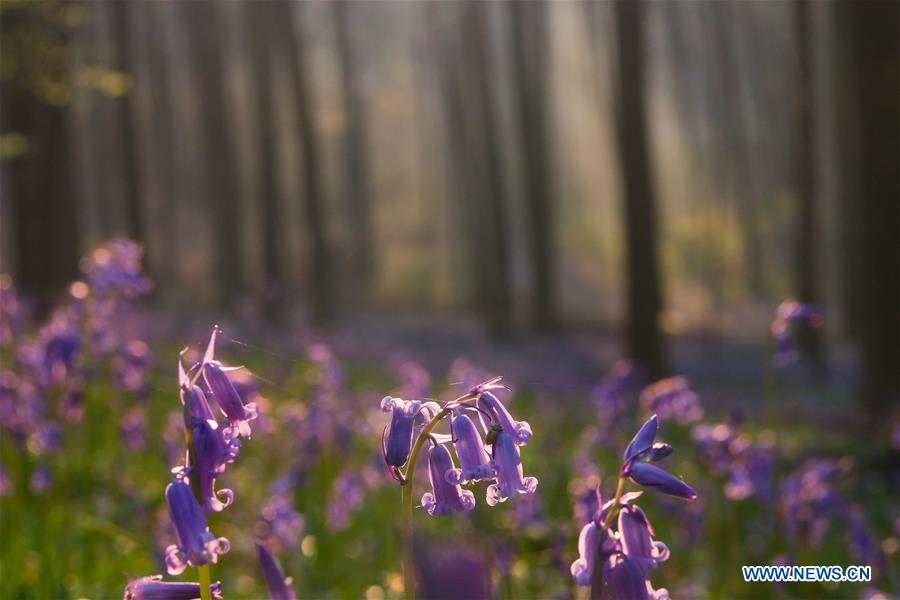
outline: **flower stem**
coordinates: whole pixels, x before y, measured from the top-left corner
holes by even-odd
[[[412,488],[416,465],[421,448],[439,422],[451,412],[448,408],[443,408],[424,427],[417,438],[411,450],[402,487],[401,514],[403,551],[403,566],[404,596],[409,600],[415,599],[414,581],[413,534],[413,513]]]
[[[626,479],[622,477],[619,477],[616,491],[613,503],[603,522],[604,527],[609,527],[618,511],[619,505],[619,501],[624,491]]]
[[[200,586],[201,600],[211,600],[211,584],[210,569],[208,564],[198,566],[199,586]]]

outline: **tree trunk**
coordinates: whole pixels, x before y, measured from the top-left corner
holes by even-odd
[[[822,298],[820,292],[818,261],[818,212],[816,208],[819,195],[815,165],[817,141],[815,133],[813,85],[812,45],[811,29],[812,21],[810,0],[795,0],[795,27],[798,57],[797,100],[797,116],[799,123],[796,139],[795,152],[798,204],[796,219],[796,297],[802,302],[822,305]],[[825,369],[825,357],[819,328],[801,324],[798,333],[798,340],[804,355],[810,357],[820,373]]]
[[[464,61],[462,83],[463,89],[466,139],[468,143],[466,160],[471,179],[478,190],[473,197],[477,205],[473,207],[477,237],[475,244],[480,252],[479,260],[483,263],[483,279],[479,282],[477,291],[487,320],[490,336],[503,339],[511,334],[513,319],[513,311],[510,289],[508,243],[504,204],[505,194],[502,170],[502,158],[494,112],[494,99],[490,63],[488,4],[468,3],[463,6],[463,26],[461,44]]]
[[[621,162],[623,203],[626,233],[627,281],[627,347],[629,356],[646,369],[652,378],[658,378],[667,372],[662,336],[658,324],[661,307],[661,296],[657,270],[655,207],[655,197],[649,156],[643,81],[644,72],[642,2],[618,0],[614,3],[618,53],[618,103],[617,110],[618,140]]]
[[[263,276],[263,308],[266,318],[274,320],[280,315],[283,301],[283,270],[281,256],[281,242],[279,206],[279,176],[275,129],[272,65],[273,61],[271,36],[278,34],[270,28],[281,16],[274,14],[271,2],[252,3],[248,2],[243,5],[246,11],[246,21],[252,25],[247,29],[251,55],[252,80],[255,96],[257,147],[257,180],[261,217],[260,221],[261,229]]]
[[[278,49],[287,61],[290,80],[294,95],[297,118],[300,130],[299,135],[302,157],[305,224],[309,240],[309,279],[308,288],[312,296],[312,319],[320,325],[334,320],[336,310],[331,278],[332,260],[327,237],[320,155],[314,120],[312,78],[306,59],[306,49],[295,22],[294,8],[290,2],[282,1],[277,4],[279,17],[273,23],[276,40],[279,44]]]
[[[519,120],[525,177],[524,193],[529,223],[534,308],[532,318],[533,327],[539,331],[549,331],[556,327],[554,256],[554,221],[551,207],[552,183],[552,166],[550,158],[547,92],[549,85],[546,79],[549,57],[547,12],[545,3],[515,1],[511,7],[512,15],[511,28]]]
[[[850,265],[858,307],[856,335],[861,351],[861,381],[859,397],[873,423],[883,424],[891,410],[896,411],[900,392],[900,371],[897,367],[898,345],[900,336],[900,176],[896,163],[900,152],[900,120],[898,116],[900,81],[900,38],[897,27],[900,16],[900,3],[868,0],[835,4],[836,23],[840,29],[847,59],[838,84],[846,96],[846,109],[852,112],[853,128],[841,138],[856,142],[855,152],[841,161],[847,166],[849,181],[843,200],[847,210],[856,213],[855,219],[847,219]],[[841,144],[846,151],[852,144]]]
[[[336,0],[333,4],[334,8],[341,81],[343,90],[343,104],[345,123],[345,133],[343,141],[343,159],[345,204],[348,210],[347,217],[350,224],[350,270],[354,283],[354,296],[368,297],[371,293],[376,265],[376,259],[371,204],[370,177],[367,153],[367,110],[352,40],[351,5],[347,0]]]
[[[219,33],[223,27],[222,6],[217,2],[196,0],[187,4],[188,16],[195,34],[190,38],[194,51],[194,75],[198,82],[198,89],[203,98],[202,129],[207,188],[210,202],[216,253],[216,286],[220,305],[226,308],[233,308],[242,288],[239,193],[238,163],[235,153],[235,143],[232,125],[226,106],[227,87],[224,77],[227,57]],[[276,188],[267,188],[267,193]]]

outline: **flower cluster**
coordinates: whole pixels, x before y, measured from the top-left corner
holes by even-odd
[[[596,493],[598,509],[589,523],[583,527],[579,536],[579,558],[572,563],[570,571],[576,584],[593,588],[592,597],[615,599],[662,599],[670,597],[666,588],[654,590],[649,580],[649,572],[669,557],[669,551],[664,543],[653,539],[654,532],[646,514],[634,502],[643,492],[622,493],[626,477],[641,486],[653,488],[663,493],[690,500],[696,499],[697,495],[693,488],[665,470],[652,464],[671,454],[672,446],[655,442],[659,422],[654,414],[640,429],[626,449],[620,474],[619,485],[614,500],[604,503],[598,486]],[[618,515],[617,529],[612,529],[612,521]]]
[[[492,391],[501,388],[499,377],[472,387],[468,394],[441,407],[435,402],[409,401],[386,396],[381,403],[382,411],[391,413],[391,421],[384,431],[383,456],[392,474],[401,482],[405,481],[399,469],[407,463],[414,440],[424,425],[434,419],[450,418],[450,436],[429,435],[432,444],[428,451],[429,475],[432,491],[424,494],[420,500],[428,515],[439,516],[472,510],[475,506],[474,493],[460,486],[481,481],[491,481],[486,493],[486,504],[493,506],[519,494],[534,493],[538,484],[537,478],[524,476],[519,447],[528,444],[533,434],[528,422],[516,420]],[[480,429],[469,413],[477,412]],[[458,466],[449,449],[455,450]]]
[[[696,425],[692,430],[692,436],[700,454],[704,459],[713,474],[726,476],[728,480],[724,487],[724,493],[730,500],[742,500],[752,496],[757,496],[766,499],[771,496],[775,453],[774,446],[774,439],[762,440],[754,442],[740,432],[737,424],[720,423],[716,424],[704,424]]]
[[[823,322],[823,314],[819,308],[810,304],[801,303],[794,299],[787,299],[776,308],[776,316],[771,325],[771,331],[775,341],[775,361],[778,367],[786,366],[797,361],[798,355],[795,338],[792,331],[792,326],[799,323],[804,323],[813,327],[819,327]]]
[[[688,380],[683,375],[669,378],[663,379],[645,388],[640,397],[640,401],[647,413],[656,415],[660,420],[664,421],[673,418],[683,425],[694,423],[702,419],[704,412],[697,395],[690,387]]]
[[[34,492],[40,493],[49,489],[52,482],[52,470],[48,458],[61,450],[64,441],[62,425],[66,422],[79,422],[83,416],[86,383],[99,372],[110,369],[116,371],[126,363],[143,342],[136,340],[127,341],[131,311],[137,302],[151,287],[141,271],[141,247],[127,240],[113,240],[84,257],[80,263],[85,280],[73,282],[60,303],[33,335],[27,335],[29,307],[17,292],[12,279],[8,275],[0,274],[0,351],[4,352],[0,374],[0,426],[13,442],[38,457],[40,462],[28,487]],[[124,377],[119,379],[122,389],[136,392],[138,387],[145,389],[150,360],[148,352],[143,352],[140,362],[134,362],[127,370],[127,384]],[[137,421],[133,418],[128,425],[133,426]]]
[[[179,355],[178,376],[187,449],[183,454],[182,464],[173,469],[173,479],[165,491],[169,515],[176,535],[176,542],[165,549],[165,561],[169,575],[179,575],[189,566],[200,566],[216,563],[219,556],[230,551],[228,538],[217,537],[210,531],[207,515],[224,509],[233,502],[234,494],[230,489],[216,489],[216,480],[237,457],[240,447],[240,437],[249,438],[251,434],[250,422],[256,418],[255,405],[244,403],[227,373],[235,369],[225,366],[214,357],[218,328],[214,328],[202,361],[186,370]],[[126,588],[125,597],[147,597],[147,593],[158,593],[158,597],[173,598],[183,591],[198,594],[200,584],[176,584],[190,587],[174,588],[157,577],[135,580]],[[213,404],[227,421],[227,425],[221,426],[213,410]],[[218,593],[218,582],[212,586],[213,593]]]

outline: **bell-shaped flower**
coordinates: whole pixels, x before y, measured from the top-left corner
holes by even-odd
[[[643,424],[629,444],[626,449],[623,457],[624,461],[628,461],[643,452],[651,448],[654,442],[658,429],[658,420],[656,415],[653,415]]]
[[[523,477],[523,471],[519,450],[512,436],[502,429],[497,433],[492,445],[493,464],[496,474],[496,482],[488,487],[486,500],[489,506],[494,506],[519,493],[532,493],[537,489],[538,481],[535,477]]]
[[[629,477],[637,484],[646,487],[654,488],[661,492],[693,501],[697,496],[696,491],[683,481],[664,470],[650,463],[632,460],[626,463],[621,472],[622,477]]]
[[[469,417],[463,414],[458,414],[451,422],[451,429],[456,453],[460,463],[460,468],[452,470],[446,473],[447,481],[452,484],[457,485],[462,483],[492,478],[494,474],[494,470],[490,463],[481,437],[475,425]]]
[[[638,561],[624,554],[618,553],[611,556],[604,564],[603,580],[600,596],[603,600],[654,600],[656,596],[651,596],[652,589],[644,569]]]
[[[448,449],[439,443],[430,447],[428,453],[429,474],[433,492],[424,493],[420,501],[430,516],[446,516],[455,512],[472,511],[475,506],[475,499],[473,493],[449,482],[447,476],[448,471],[454,470],[453,459]]]
[[[572,563],[570,570],[576,585],[583,586],[592,586],[595,564],[605,564],[613,554],[620,552],[621,548],[615,533],[610,531],[607,527],[593,519],[581,529],[578,545],[579,558]]]
[[[625,504],[620,509],[618,521],[618,531],[624,553],[644,565],[645,569],[655,568],[659,563],[668,559],[670,554],[664,542],[652,540],[653,530],[644,512],[636,505]]]
[[[511,435],[517,445],[526,445],[532,437],[532,430],[528,422],[522,421],[516,421],[496,396],[489,391],[484,390],[479,393],[477,404],[482,411],[481,415],[485,429],[489,430],[495,426],[499,426],[504,431]],[[484,414],[490,415],[490,422],[485,422]]]
[[[216,402],[229,421],[229,425],[237,435],[249,438],[251,434],[250,421],[257,419],[257,405],[253,402],[245,404],[221,364],[217,360],[202,365],[204,379]]]
[[[240,448],[239,440],[230,437],[230,430],[223,432],[214,420],[193,420],[193,439],[195,451],[196,468],[204,510],[208,512],[219,512],[231,504],[233,500],[233,492],[229,489],[215,490],[216,477],[224,473],[226,465],[234,461]]]
[[[383,452],[386,463],[392,467],[402,467],[407,461],[413,441],[414,426],[416,418],[421,412],[427,419],[440,408],[433,402],[409,401],[394,397],[386,396],[381,401],[382,412],[392,414],[391,420],[385,433],[386,440],[383,446]]]
[[[192,600],[201,597],[200,584],[195,582],[164,582],[161,575],[143,577],[130,581],[125,589],[123,600]],[[219,582],[210,584],[211,597],[217,600],[222,600],[221,587]]]
[[[219,555],[228,552],[230,545],[227,539],[223,537],[217,538],[210,532],[205,513],[198,502],[188,481],[182,476],[177,476],[167,488],[165,493],[171,520],[175,530],[178,543],[171,545],[166,549],[165,560],[169,574],[177,575],[183,572],[187,566],[197,566],[216,562]]]
[[[266,584],[268,592],[268,596],[270,600],[297,600],[297,596],[289,584],[289,580],[285,578],[274,557],[269,551],[265,545],[258,543],[256,544],[258,558]]]

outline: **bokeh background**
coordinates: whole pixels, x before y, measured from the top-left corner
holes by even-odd
[[[264,401],[260,428],[225,477],[239,499],[211,525],[235,547],[213,570],[231,598],[263,595],[252,541],[268,538],[302,597],[399,596],[397,514],[400,493],[380,463],[381,396],[453,398],[482,376],[503,375],[515,393],[506,397],[517,418],[533,422],[536,447],[523,449],[524,467],[542,479],[538,495],[490,510],[481,503],[474,516],[435,525],[416,515],[424,566],[419,581],[430,596],[568,597],[576,593],[568,575],[583,514],[572,508],[592,484],[615,489],[616,458],[665,386],[641,395],[643,385],[680,374],[691,383],[661,433],[676,446],[672,468],[702,491],[692,505],[648,499],[647,513],[674,554],[652,577],[678,597],[858,597],[898,591],[900,399],[900,35],[900,3],[889,1],[458,2],[1,0],[0,10],[0,290],[3,294],[0,598],[114,597],[131,577],[161,572],[160,553],[171,540],[162,494],[178,458],[176,354],[186,344],[201,352],[214,322],[223,326],[222,356],[245,369],[247,389]],[[740,564],[876,564],[876,580],[867,585],[749,585],[740,581]],[[790,324],[799,359],[779,367],[771,327],[778,304],[790,297],[819,307],[824,318]],[[470,593],[452,587],[456,568],[486,586]],[[752,471],[756,482],[744,497],[732,488]],[[75,348],[59,354],[60,335]]]

